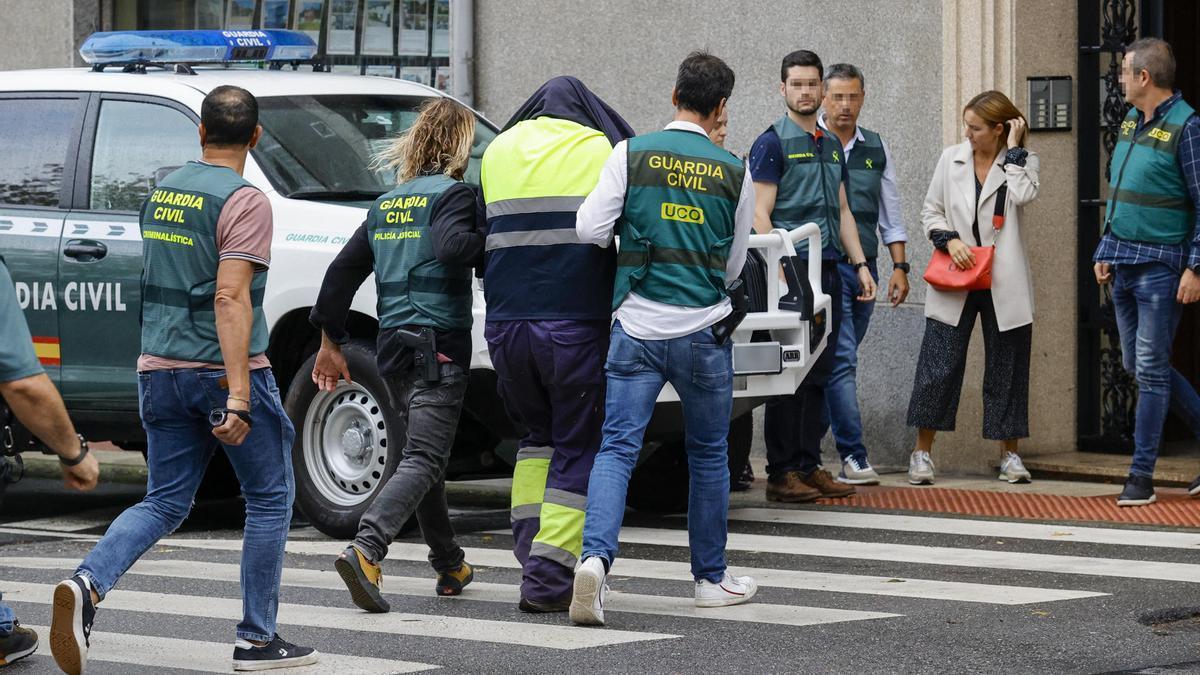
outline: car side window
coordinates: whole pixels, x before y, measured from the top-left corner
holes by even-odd
[[[101,105],[91,165],[90,209],[100,211],[138,211],[151,190],[167,175],[187,162],[198,157],[200,152],[196,123],[182,112],[167,106],[138,101],[106,100]]]
[[[77,117],[82,106],[79,100],[58,98],[0,98],[0,169],[0,204],[52,207],[59,205],[68,144],[72,142]]]

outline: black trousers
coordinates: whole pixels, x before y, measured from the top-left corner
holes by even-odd
[[[825,387],[832,369],[842,319],[842,280],[837,260],[822,260],[821,286],[832,299],[826,347],[794,394],[772,398],[764,405],[764,439],[766,447],[768,478],[776,478],[792,471],[808,473],[819,467],[821,462],[821,441],[828,428],[824,418],[826,408]]]
[[[977,315],[981,317],[985,350],[985,367],[983,385],[983,437],[990,440],[1008,440],[1028,437],[1028,395],[1032,326],[1029,324],[1003,332],[999,331],[990,291],[972,291],[968,295],[958,326],[953,326],[928,318],[917,366],[907,420],[909,426],[944,431],[954,431],[970,339]]]

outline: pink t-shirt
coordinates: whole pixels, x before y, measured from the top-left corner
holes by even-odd
[[[257,272],[265,272],[269,266],[273,233],[273,224],[271,207],[268,199],[260,190],[248,187],[237,190],[231,195],[222,209],[217,224],[216,241],[220,260],[241,259],[254,263]],[[167,369],[200,368],[223,369],[224,364],[177,360],[141,353],[137,365],[138,372]],[[251,356],[249,363],[249,370],[271,367],[266,354]]]

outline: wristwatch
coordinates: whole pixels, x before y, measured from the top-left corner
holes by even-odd
[[[906,262],[900,262],[898,263],[894,263],[894,270],[902,271],[906,274],[909,274],[911,270],[910,264]]]
[[[855,273],[860,269],[865,268],[869,268],[870,264],[866,261],[855,263],[854,267]]]
[[[87,455],[89,451],[87,440],[80,434],[77,434],[80,444],[80,452],[78,456],[72,460],[68,460],[60,456],[59,460],[62,465],[69,467],[73,467],[79,465]]]

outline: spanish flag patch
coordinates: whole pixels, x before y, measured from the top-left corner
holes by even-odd
[[[56,366],[61,364],[61,353],[60,340],[57,338],[33,336],[32,340],[35,352],[39,360],[42,365],[52,365]]]

